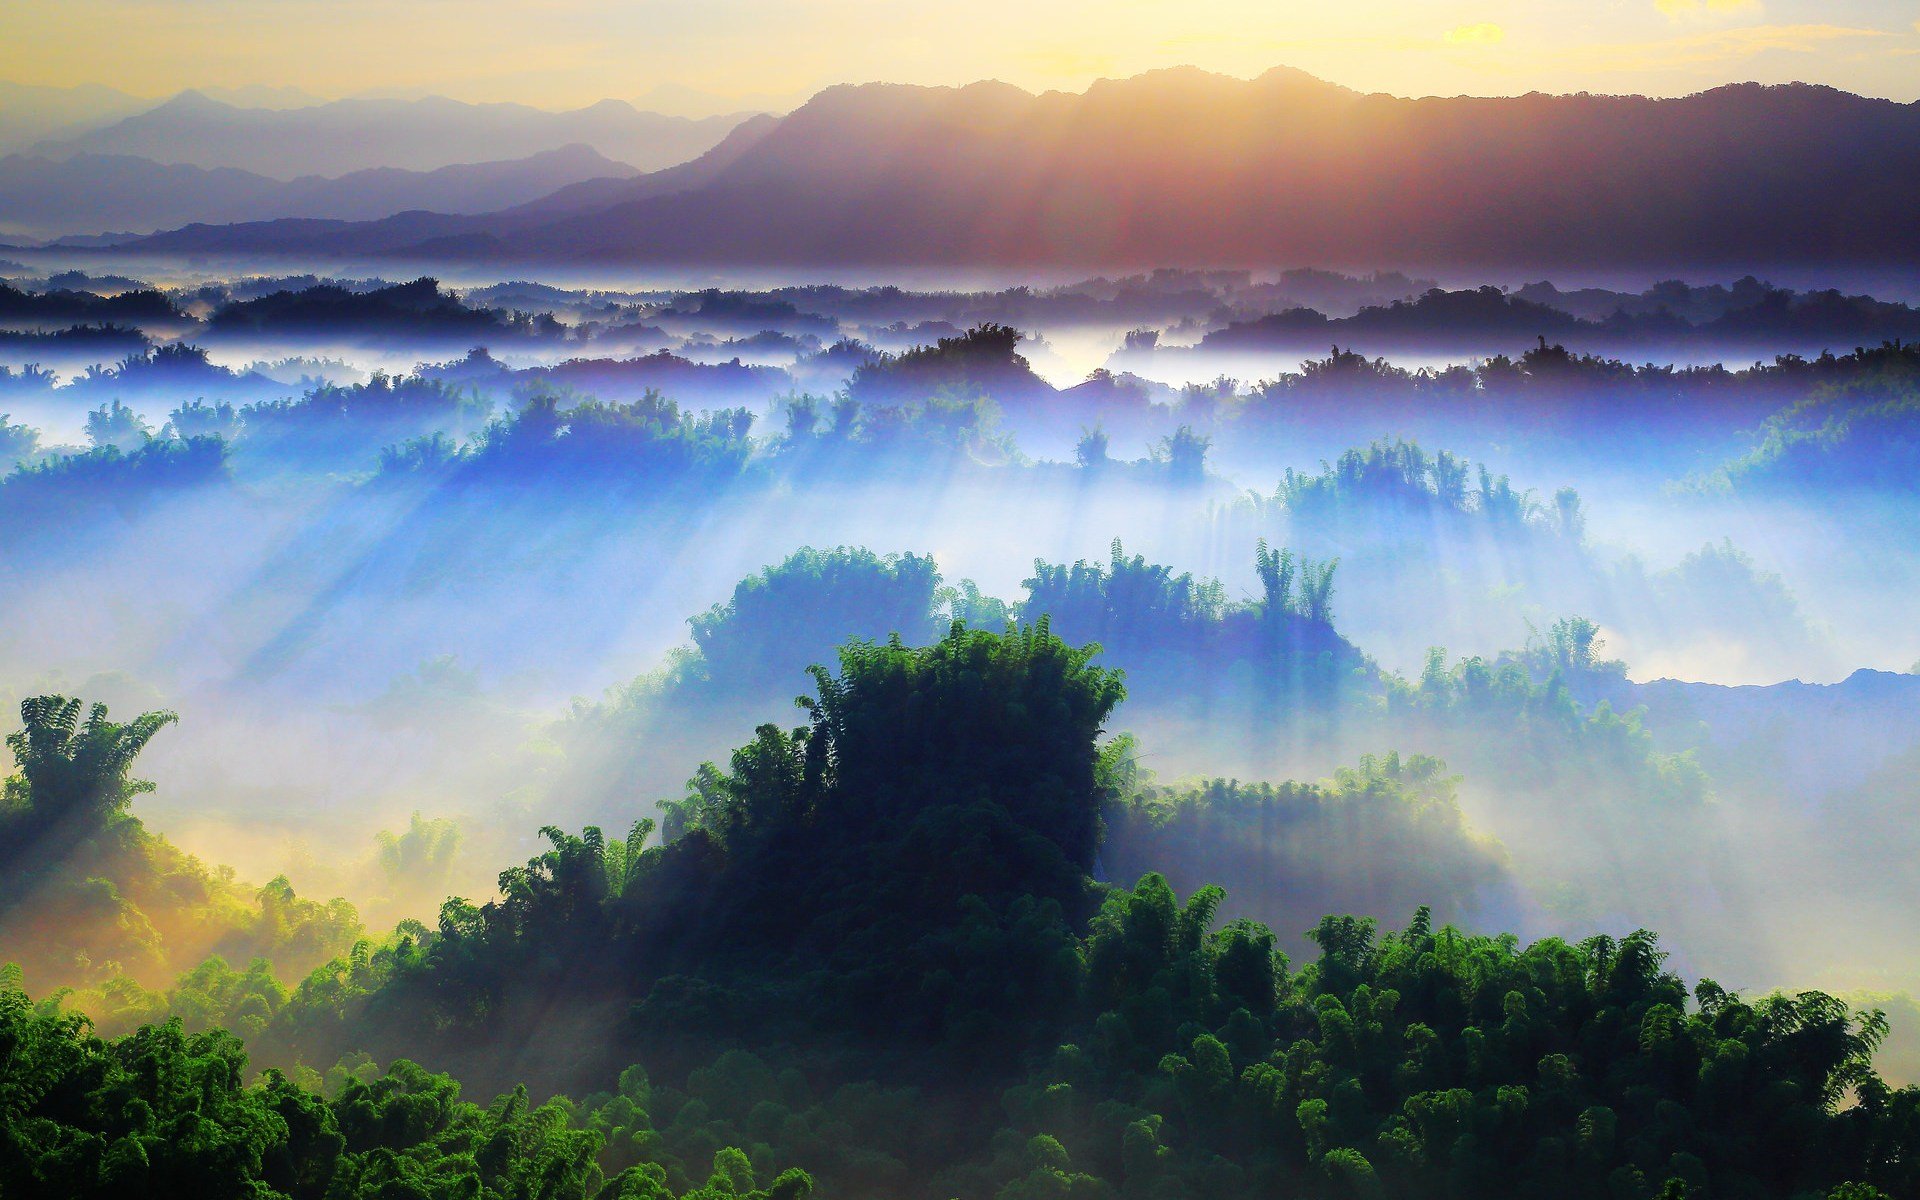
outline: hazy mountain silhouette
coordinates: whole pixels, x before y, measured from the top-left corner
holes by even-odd
[[[456,214],[489,211],[549,195],[584,181],[621,182],[639,174],[633,166],[608,159],[586,145],[572,145],[513,160],[456,165],[423,172],[381,167],[334,177],[309,176],[287,181],[236,169],[160,163],[125,155],[77,155],[63,160],[17,155],[0,158],[0,233],[46,236],[114,230],[146,232],[196,222],[239,222],[294,216],[364,221],[418,208]]]
[[[642,170],[655,170],[691,159],[717,145],[745,115],[692,119],[642,112],[622,101],[610,100],[577,110],[554,112],[517,104],[471,104],[440,97],[413,100],[348,99],[300,108],[238,107],[189,90],[156,107],[76,137],[35,147],[41,157],[66,157],[77,154],[133,155],[162,163],[240,169],[284,179],[314,174],[335,175],[382,166],[424,171],[462,163],[520,158],[577,143]]]
[[[1082,265],[1335,263],[1553,267],[1658,264],[1662,267],[1920,261],[1920,223],[1911,220],[1911,198],[1920,183],[1920,108],[1806,85],[1734,85],[1675,100],[1590,95],[1412,99],[1360,94],[1284,68],[1247,81],[1179,68],[1037,96],[998,82],[951,88],[876,85],[832,87],[740,146],[722,147],[665,182],[650,176],[588,193],[585,205],[543,220],[539,204],[490,218],[433,219],[421,214],[366,228],[201,230],[154,239],[154,249],[290,249],[701,263]]]
[[[238,107],[275,109],[289,109],[316,106],[328,102],[325,98],[296,85],[256,83],[231,87],[204,85],[194,89],[199,94],[216,101]]]
[[[697,118],[743,112],[771,113],[788,111],[805,99],[805,93],[765,92],[720,94],[675,83],[661,83],[633,99],[636,105],[644,110]]]
[[[735,127],[719,145],[694,160],[634,178],[633,173],[617,178],[591,178],[566,186],[519,206],[515,211],[528,214],[555,214],[598,211],[624,203],[691,190],[711,184],[779,125],[779,119],[767,114],[756,114]]]
[[[512,254],[511,241],[517,232],[538,230],[572,213],[591,213],[653,197],[691,191],[710,184],[778,125],[778,119],[761,113],[740,123],[717,148],[693,161],[633,178],[585,180],[524,204],[498,212],[479,216],[406,210],[383,220],[358,223],[342,219],[318,220],[293,217],[228,225],[195,225],[142,240],[141,247],[158,250],[189,247],[257,253],[375,255],[395,252],[426,253],[456,257]]]
[[[152,106],[153,102],[112,88],[93,84],[62,87],[31,85],[0,81],[0,153],[26,147],[45,138],[74,137]]]

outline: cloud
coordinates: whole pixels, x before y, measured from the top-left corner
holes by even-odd
[[[1498,24],[1484,22],[1461,26],[1450,30],[1444,34],[1444,41],[1449,45],[1462,46],[1489,46],[1498,44],[1504,40],[1505,30]]]
[[[1126,70],[1114,55],[1069,45],[1046,44],[1019,53],[1028,66],[1050,77],[1067,78],[1082,76],[1089,77],[1104,77],[1122,74]]]
[[[1590,70],[1658,70],[1726,63],[1773,52],[1816,54],[1845,42],[1892,37],[1886,30],[1825,24],[1794,25],[1761,25],[1692,34],[1649,43],[1591,45],[1559,56],[1565,65]]]
[[[1655,7],[1664,15],[1672,19],[1682,19],[1704,15],[1729,14],[1758,11],[1762,8],[1760,0],[1654,0]]]

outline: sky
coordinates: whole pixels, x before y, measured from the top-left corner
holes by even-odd
[[[102,84],[156,98],[187,88],[293,88],[317,96],[442,94],[461,99],[570,107],[606,98],[659,101],[656,107],[782,108],[832,83],[877,81],[957,85],[991,77],[1033,90],[1080,90],[1093,80],[1185,63],[1245,78],[1285,64],[1358,89],[1407,95],[1593,91],[1680,95],[1734,80],[1817,82],[1904,101],[1920,100],[1920,0],[1340,0],[1184,0],[1144,3],[1114,0],[226,0],[0,0],[0,80],[39,85]]]

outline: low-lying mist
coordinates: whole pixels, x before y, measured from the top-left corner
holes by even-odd
[[[181,716],[142,752],[137,816],[179,850],[235,871],[232,897],[282,875],[303,903],[345,896],[371,930],[494,894],[500,870],[545,846],[539,828],[666,822],[704,761],[722,762],[763,723],[795,724],[793,701],[850,638],[930,644],[956,619],[983,629],[1036,620],[1125,673],[1126,695],[1107,727],[1128,786],[1115,796],[1101,868],[1115,883],[1157,868],[1182,892],[1225,883],[1230,911],[1272,923],[1292,949],[1325,912],[1404,920],[1417,905],[1472,928],[1531,936],[1659,928],[1685,968],[1740,988],[1916,989],[1907,827],[1920,734],[1920,631],[1901,619],[1920,580],[1911,479],[1888,468],[1911,441],[1911,347],[1733,368],[1752,343],[1690,337],[1680,372],[1657,371],[1502,335],[1477,354],[1211,350],[1204,343],[1289,287],[1344,321],[1425,293],[1424,280],[1299,276],[1278,285],[1193,274],[1025,291],[582,289],[520,281],[468,287],[206,279],[166,294],[186,338],[142,334],[156,348],[0,379],[17,470],[0,485],[0,701],[57,693],[106,703],[118,719],[165,708]],[[149,988],[223,941],[179,932],[141,978]],[[273,960],[286,973],[340,950],[337,929]]]

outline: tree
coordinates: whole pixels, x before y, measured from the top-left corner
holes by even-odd
[[[1265,611],[1270,618],[1292,611],[1293,601],[1292,593],[1296,569],[1292,550],[1283,548],[1276,551],[1269,548],[1265,538],[1260,538],[1256,545],[1256,571],[1263,584]]]
[[[11,1197],[191,1196],[219,1200],[391,1197],[540,1197],[544,1200],[673,1200],[665,1169],[650,1159],[608,1178],[597,1160],[604,1141],[599,1131],[582,1128],[564,1098],[535,1105],[521,1086],[483,1106],[462,1099],[458,1081],[401,1059],[383,1073],[347,1077],[331,1100],[271,1069],[254,1085],[247,1084],[247,1058],[237,1038],[222,1030],[188,1035],[176,1019],[109,1042],[95,1036],[84,1018],[39,1010],[10,982],[0,978],[0,1191]],[[724,1145],[713,1155],[713,1180],[692,1195],[719,1200],[806,1200],[813,1182],[803,1170],[785,1170],[765,1189],[756,1188],[753,1167],[743,1151]]]
[[[1109,453],[1110,439],[1101,427],[1097,426],[1084,430],[1075,447],[1075,456],[1077,464],[1084,469],[1095,469],[1110,462]]]
[[[1152,452],[1155,461],[1164,464],[1170,478],[1177,482],[1189,484],[1198,483],[1204,479],[1206,457],[1213,439],[1183,424],[1172,434],[1161,439]]]
[[[40,436],[39,431],[24,424],[10,424],[10,414],[0,413],[0,470],[4,470],[21,461],[32,457],[38,448]]]
[[[11,866],[31,852],[44,854],[50,841],[73,842],[96,833],[124,818],[133,797],[153,791],[154,784],[130,776],[135,757],[162,728],[177,721],[177,715],[163,711],[146,713],[125,724],[110,721],[105,704],[93,704],[81,724],[82,700],[48,694],[21,703],[22,730],[6,737],[19,773],[6,780],[0,853]]]
[[[1301,589],[1300,612],[1309,621],[1319,625],[1331,625],[1331,602],[1334,572],[1338,565],[1338,558],[1316,564],[1301,562]]]
[[[91,446],[98,450],[113,447],[124,453],[129,453],[145,445],[152,437],[151,427],[142,416],[116,398],[111,404],[89,412],[86,419],[86,435]]]

